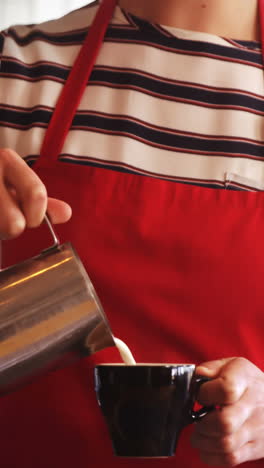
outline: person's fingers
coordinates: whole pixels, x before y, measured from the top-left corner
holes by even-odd
[[[233,376],[239,379],[241,374],[241,365],[248,380],[246,389],[241,396],[236,402],[218,407],[196,424],[194,432],[192,436],[192,445],[200,451],[201,457],[204,462],[212,466],[233,466],[251,460],[263,458],[263,437],[262,437],[264,425],[264,391],[263,372],[247,360],[237,359],[235,364],[229,371],[231,376],[235,368],[237,372]]]
[[[248,433],[245,429],[245,431],[240,431],[237,433],[227,436],[219,438],[215,437],[208,437],[201,434],[197,434],[191,438],[192,447],[197,448],[201,451],[210,453],[221,454],[225,454],[230,453],[236,451],[241,447],[247,443],[248,443]]]
[[[226,453],[222,452],[200,451],[200,457],[202,461],[206,464],[210,466],[226,467],[230,467],[239,465],[248,461],[260,460],[262,458],[263,450],[263,445],[262,440],[255,440],[253,441],[249,441],[235,450]]]
[[[201,375],[205,375],[213,379],[205,383],[201,386],[199,393],[198,400],[202,405],[220,405],[233,404],[239,400],[247,390],[249,381],[250,382],[262,373],[259,369],[247,360],[243,358],[232,358],[209,362],[197,367],[197,373]]]
[[[224,406],[210,413],[199,422],[196,427],[196,432],[200,434],[205,436],[218,437],[229,435],[239,430],[251,415],[252,407],[251,405],[244,404],[242,400],[233,405]]]
[[[48,198],[48,205],[47,210],[50,218],[53,224],[58,224],[66,222],[71,218],[72,212],[71,208],[66,202],[56,199],[52,198]]]
[[[1,150],[0,155],[2,166],[2,175],[4,183],[7,187],[14,189],[16,193],[17,203],[26,220],[26,224],[29,228],[38,226],[43,220],[47,207],[47,194],[45,186],[40,179],[34,172],[33,170],[29,168],[23,159],[12,150]]]
[[[224,467],[231,467],[239,465],[249,460],[254,460],[259,458],[258,451],[255,446],[254,442],[249,442],[242,446],[236,451],[231,452],[227,453],[212,453],[204,451],[200,451],[200,457],[203,462],[209,466]]]
[[[17,204],[15,199],[12,195],[7,189],[4,185],[1,179],[0,180],[0,239],[7,239],[16,237],[22,233],[26,225],[26,221],[20,209]]]
[[[38,176],[34,172],[16,152],[10,149],[0,149],[0,239],[8,239],[16,237],[21,234],[26,227],[31,228],[39,226],[43,220],[44,216],[47,210],[51,220],[54,224],[67,222],[71,216],[71,209],[69,205],[63,201],[52,198],[48,198],[45,186]]]
[[[226,358],[208,361],[202,363],[197,366],[196,371],[197,374],[205,375],[209,377],[216,377],[220,372],[228,363],[233,361],[234,360],[238,358],[236,357],[228,357],[230,358]]]
[[[216,424],[217,429],[213,427],[214,421],[211,421],[212,426],[208,425],[201,429],[200,422],[196,424],[195,430],[192,435],[191,440],[193,446],[204,451],[219,453],[221,452],[226,453],[236,451],[241,447],[251,441],[259,439],[260,428],[263,429],[263,416],[264,410],[255,410],[247,420],[246,418],[244,422],[236,431],[232,431],[230,426],[224,431],[220,431],[220,427]]]

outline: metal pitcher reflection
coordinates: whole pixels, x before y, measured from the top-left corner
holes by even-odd
[[[115,345],[110,327],[94,288],[78,255],[70,243],[60,245],[49,219],[46,215],[46,220],[54,241],[53,246],[43,251],[40,255],[8,268],[0,272],[0,395],[6,394],[21,386],[46,371],[64,366],[77,358],[83,357],[110,346]]]

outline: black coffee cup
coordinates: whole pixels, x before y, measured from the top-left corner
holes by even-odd
[[[113,449],[116,456],[127,457],[170,457],[174,455],[178,439],[183,428],[188,424],[198,421],[214,408],[204,407],[197,411],[193,410],[200,385],[209,379],[195,375],[195,364],[140,364],[134,365],[112,364],[106,364],[95,367],[95,388],[98,402],[107,424],[112,442]]]

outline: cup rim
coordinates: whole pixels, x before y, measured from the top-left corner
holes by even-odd
[[[196,364],[192,363],[144,363],[140,362],[135,364],[115,363],[106,363],[96,364],[95,367],[129,367],[133,368],[142,367],[191,367],[196,367]]]

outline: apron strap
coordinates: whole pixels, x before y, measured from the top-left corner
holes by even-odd
[[[89,79],[102,44],[108,26],[113,14],[114,9],[118,0],[102,0],[102,3],[90,28],[82,47],[60,95],[45,135],[40,153],[40,157],[34,165],[34,167],[44,167],[49,166],[57,160],[61,151],[84,92],[88,83]]]

